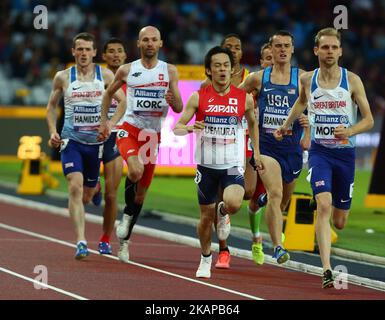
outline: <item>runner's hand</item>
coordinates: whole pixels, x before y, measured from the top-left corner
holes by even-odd
[[[50,147],[57,148],[62,144],[62,141],[60,135],[56,132],[54,133],[52,133],[48,142],[48,144]]]
[[[102,142],[106,140],[107,140],[111,133],[111,126],[110,121],[106,121],[106,123],[101,123],[98,130],[99,133],[97,137],[97,141]]]

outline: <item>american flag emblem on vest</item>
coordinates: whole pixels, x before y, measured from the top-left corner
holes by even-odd
[[[288,89],[288,94],[295,94],[295,89]]]

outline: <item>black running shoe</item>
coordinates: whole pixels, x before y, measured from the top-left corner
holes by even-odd
[[[334,281],[332,271],[330,270],[326,270],[323,274],[322,282],[322,286],[325,290],[327,288],[331,288],[335,285],[333,285]]]

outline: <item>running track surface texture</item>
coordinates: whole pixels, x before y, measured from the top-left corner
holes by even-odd
[[[113,256],[100,256],[96,250],[101,231],[101,224],[86,222],[86,232],[89,248],[93,250],[89,257],[81,261],[74,260],[75,247],[73,227],[69,218],[17,205],[0,202],[0,299],[29,300],[101,299],[106,300],[248,300],[256,299],[281,300],[295,299],[304,300],[385,300],[385,292],[354,285],[349,283],[347,289],[321,289],[321,277],[267,264],[257,267],[253,261],[232,256],[231,269],[225,270],[212,269],[212,279],[202,280],[194,277],[200,258],[200,249],[152,237],[135,234],[135,228],[130,245],[131,264],[121,263],[116,256],[118,245],[116,240],[112,242]],[[41,268],[46,268],[48,289],[35,289],[40,282]],[[213,253],[213,266],[216,260],[217,254]]]

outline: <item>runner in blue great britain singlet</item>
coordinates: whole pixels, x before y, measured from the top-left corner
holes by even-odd
[[[104,84],[101,67],[95,64],[95,77],[93,81],[84,82],[77,79],[77,70],[76,66],[71,67],[69,71],[70,74],[68,87],[64,93],[64,107],[65,117],[63,129],[61,135],[64,143],[61,148],[61,159],[64,175],[74,172],[82,172],[84,179],[84,185],[91,188],[95,187],[99,179],[100,162],[103,151],[103,144],[97,140],[102,98],[104,90]]]
[[[291,182],[299,176],[302,168],[302,149],[300,145],[300,141],[303,130],[297,119],[290,129],[288,135],[284,137],[282,141],[278,141],[273,137],[273,132],[283,124],[296,100],[299,92],[298,85],[298,77],[299,69],[296,67],[291,67],[291,72],[290,83],[286,85],[274,84],[270,81],[272,67],[270,66],[264,70],[261,88],[258,99],[259,113],[260,150],[261,154],[274,158],[280,164],[283,181],[287,183]]]
[[[311,137],[312,141],[309,153],[309,177],[314,196],[319,193],[324,192],[331,192],[332,196],[332,205],[336,208],[345,210],[349,210],[351,204],[354,181],[355,159],[355,136],[345,139],[335,138],[334,131],[337,126],[342,125],[349,127],[353,125],[357,122],[357,105],[352,101],[346,68],[340,68],[341,75],[339,85],[333,89],[324,89],[319,87],[318,82],[319,68],[314,71],[311,82],[310,95],[310,102],[308,108],[309,120],[311,127]]]

